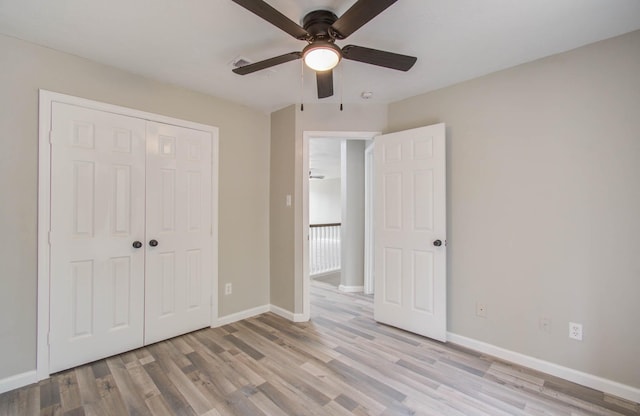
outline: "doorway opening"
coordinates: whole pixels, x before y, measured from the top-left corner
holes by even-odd
[[[308,131],[303,133],[303,161],[302,166],[303,202],[302,206],[303,284],[303,315],[307,320],[310,316],[311,302],[310,292],[312,269],[314,276],[337,285],[342,292],[358,292],[373,293],[372,219],[372,186],[373,138],[381,133],[375,132]],[[324,194],[328,199],[313,208],[310,204],[310,192]],[[311,264],[312,256],[321,263]],[[320,167],[315,163],[321,158]],[[339,199],[336,203],[336,192]]]

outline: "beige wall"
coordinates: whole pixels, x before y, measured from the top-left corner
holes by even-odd
[[[448,168],[449,330],[454,333],[640,388],[640,332],[638,324],[640,306],[640,32],[636,32],[392,104],[389,110],[389,132],[440,122],[447,123]],[[584,340],[580,342],[568,339],[568,323],[572,321],[584,324]],[[487,304],[487,319],[475,317],[476,301]],[[539,318],[551,318],[551,332],[539,329]]]
[[[296,106],[296,110],[298,127],[298,132],[297,142],[301,147],[302,141],[302,133],[305,131],[381,131],[387,126],[387,105],[383,104],[368,103],[364,104],[346,103],[342,112],[337,104],[305,104],[304,111],[299,111],[299,106]]]
[[[289,311],[293,312],[294,308],[294,225],[294,174],[296,110],[293,105],[275,112],[271,116],[271,159],[270,182],[270,294],[271,304]],[[291,195],[292,206],[286,206],[286,195]]]
[[[2,200],[0,207],[0,379],[35,369],[36,325],[36,295],[38,92],[40,88],[220,127],[219,248],[219,283],[233,282],[234,295],[220,297],[219,312],[221,316],[266,304],[269,300],[268,204],[269,200],[269,116],[223,100],[157,82],[83,59],[0,35],[0,149],[0,193]]]

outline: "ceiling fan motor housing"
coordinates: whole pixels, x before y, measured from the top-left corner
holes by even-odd
[[[311,36],[311,41],[320,40],[333,40],[329,33],[329,28],[338,18],[333,12],[326,10],[318,10],[308,13],[303,19],[303,27]]]

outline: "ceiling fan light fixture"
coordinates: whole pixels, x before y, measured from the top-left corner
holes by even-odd
[[[333,69],[340,62],[342,55],[340,48],[331,42],[317,41],[310,44],[303,50],[303,60],[308,67],[316,71],[327,71]]]

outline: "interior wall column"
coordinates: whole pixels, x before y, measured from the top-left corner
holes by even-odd
[[[341,278],[340,291],[362,291],[364,283],[364,218],[365,200],[364,196],[365,176],[364,162],[365,140],[343,140],[341,146],[341,185],[342,207],[341,248]]]

